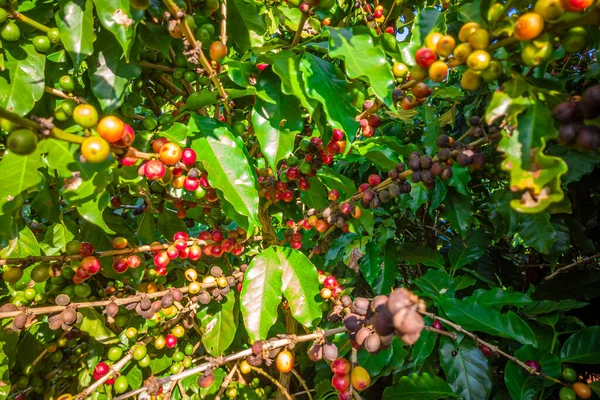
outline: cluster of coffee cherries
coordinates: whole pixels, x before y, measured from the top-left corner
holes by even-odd
[[[291,7],[296,7],[303,13],[307,13],[311,15],[315,14],[317,10],[323,11],[327,11],[331,9],[335,4],[335,0],[323,0],[315,1],[312,9],[309,2],[298,0],[286,0],[286,3]]]
[[[190,268],[185,271],[185,278],[189,281],[188,288],[188,292],[193,298],[192,302],[198,302],[204,305],[208,304],[213,297],[216,301],[220,301],[235,287],[241,292],[243,274],[247,268],[247,264],[243,264],[238,268],[233,269],[230,276],[226,276],[221,268],[217,266],[211,267],[209,274],[203,278],[201,283],[198,280],[198,275],[196,269]],[[210,290],[204,290],[205,287],[213,288]]]
[[[354,5],[356,9],[362,7],[365,13],[367,22],[372,23],[383,24],[385,21],[385,10],[384,5],[378,4],[374,7],[370,4],[366,2],[356,1]],[[395,28],[393,25],[393,21],[389,21],[390,25],[383,29],[385,33],[392,34],[395,32]]]
[[[351,363],[344,358],[336,358],[331,364],[331,371],[334,374],[331,381],[332,386],[338,393],[338,400],[348,400],[352,399],[352,394],[350,390],[350,386],[352,383],[353,388],[359,392],[364,390],[370,386],[370,375],[363,367],[359,366],[352,367]]]
[[[600,127],[590,124],[585,124],[585,120],[592,120],[600,117],[600,85],[596,85],[585,90],[582,96],[574,96],[567,102],[561,103],[552,110],[553,118],[562,125],[559,129],[559,143],[566,146],[575,145],[580,151],[598,151],[600,148]]]
[[[364,118],[359,121],[362,134],[365,138],[372,137],[375,133],[376,129],[381,125],[381,119],[379,115],[375,113],[373,113]],[[374,100],[366,100],[363,104],[363,110],[367,110],[374,106]],[[395,98],[395,101],[399,101],[399,100]]]
[[[124,273],[130,268],[134,269],[140,266],[141,262],[141,258],[137,255],[133,254],[134,255],[124,256],[118,255],[113,257],[113,262],[112,266],[114,271],[120,274]],[[113,239],[112,245],[114,249],[124,249],[128,246],[128,242],[126,238],[122,237],[117,237]]]
[[[64,310],[58,313],[53,313],[48,316],[48,325],[51,330],[56,330],[61,329],[67,331],[73,328],[76,324],[82,322],[83,316],[78,310],[77,312],[75,307],[68,306],[70,304],[71,300],[69,296],[65,294],[59,294],[55,299],[55,304],[58,306],[66,306]],[[19,317],[18,315],[15,320]]]
[[[79,263],[72,278],[73,284],[81,284],[90,277],[98,273],[101,267],[99,259],[92,255],[95,253],[95,249],[92,243],[88,242],[81,242],[76,240],[67,243],[66,250],[67,254],[72,255],[78,254],[84,257]],[[63,269],[63,273],[67,272],[67,276],[71,274]]]
[[[349,332],[352,345],[356,348],[363,348],[371,353],[376,353],[383,349],[387,349],[391,344],[394,334],[406,344],[411,345],[417,341],[424,326],[424,322],[419,312],[425,311],[425,303],[414,294],[403,287],[391,292],[390,296],[380,295],[370,301],[364,298],[357,298],[353,301],[347,300],[341,304],[346,313],[343,318],[344,325]]]
[[[329,300],[331,298],[336,299],[340,296],[343,291],[343,289],[337,280],[333,275],[330,275],[319,269],[318,274],[319,285],[322,285],[320,292],[321,297],[325,300]]]

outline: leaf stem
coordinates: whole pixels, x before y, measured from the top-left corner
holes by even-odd
[[[26,16],[16,11],[12,13],[12,16],[16,19],[29,25],[47,34],[50,30],[50,28],[38,22],[33,20]]]
[[[251,370],[261,375],[262,375],[271,381],[271,382],[277,386],[280,391],[288,400],[292,400],[292,399],[289,393],[283,385],[269,374],[263,371],[262,369],[251,366],[250,365]]]
[[[22,117],[17,114],[4,109],[0,109],[0,117],[10,121],[20,126],[32,129],[37,131],[40,127],[38,123],[29,119]],[[50,130],[50,137],[60,140],[66,141],[72,143],[81,144],[85,139],[84,137],[69,133],[66,132],[58,128],[54,127],[54,128]]]

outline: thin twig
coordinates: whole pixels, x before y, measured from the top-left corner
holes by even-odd
[[[556,383],[566,386],[563,382],[537,371],[531,367],[527,366],[524,362],[509,354],[503,351],[498,347],[477,337],[474,333],[468,331],[461,326],[441,317],[438,316],[432,313],[421,311],[420,313],[433,319],[438,320],[443,323],[459,332],[460,332],[474,340],[477,344],[486,346],[496,353],[500,354],[524,369],[532,375],[539,376]]]
[[[238,363],[235,363],[223,381],[219,390],[217,394],[214,399],[215,400],[220,400],[221,396],[225,391],[229,384],[232,380],[234,375],[238,369]]]
[[[222,0],[221,3],[221,17],[222,15],[221,24],[221,31],[220,40],[225,46],[227,43],[228,38],[227,35],[227,0]]]
[[[291,371],[293,375],[297,378],[301,385],[304,389],[306,393],[309,398],[309,400],[313,400],[313,397],[310,391],[306,382],[301,376],[295,369],[292,369]]]
[[[545,282],[546,281],[550,280],[563,273],[579,265],[600,257],[600,254],[598,254],[593,256],[587,257],[567,265],[559,268],[553,273],[544,278]]]
[[[292,400],[292,398],[289,393],[283,385],[269,374],[263,371],[262,369],[251,366],[251,369],[255,372],[262,375],[268,379],[274,384],[277,386],[280,391],[288,400]]]

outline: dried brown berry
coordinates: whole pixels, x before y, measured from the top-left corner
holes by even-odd
[[[61,319],[63,323],[67,325],[71,325],[75,323],[77,319],[77,312],[72,308],[66,308],[61,314]]]
[[[106,315],[113,317],[117,315],[119,311],[119,307],[115,302],[111,302],[106,306],[105,311]]]
[[[331,362],[337,358],[338,358],[338,350],[336,345],[332,343],[326,343],[323,347],[323,358],[327,361]]]
[[[161,300],[161,304],[163,308],[168,308],[172,306],[174,301],[173,296],[171,293],[168,293],[164,295]]]
[[[217,266],[213,266],[210,270],[210,274],[214,276],[215,277],[219,277],[223,275],[223,272],[221,268]]]
[[[198,298],[198,302],[203,305],[205,305],[209,303],[211,299],[211,297],[209,293],[205,290],[203,290],[199,292],[197,296]]]
[[[370,335],[365,339],[363,347],[370,353],[374,353],[378,352],[380,348],[381,342],[379,335],[375,333],[373,333]]]
[[[252,346],[252,353],[255,355],[261,354],[263,349],[263,344],[261,340],[254,342]]]
[[[371,331],[370,329],[366,327],[361,327],[356,334],[355,339],[356,343],[360,346],[362,346],[366,338],[370,335],[371,335]]]
[[[180,302],[183,298],[183,294],[180,289],[176,288],[171,291],[171,295],[172,294],[174,301]]]
[[[65,306],[69,304],[70,302],[70,298],[68,295],[64,294],[59,294],[55,299],[55,301],[56,305],[61,306]]]
[[[15,331],[19,331],[23,329],[25,326],[27,322],[28,318],[27,314],[23,313],[14,317],[12,325],[12,329]]]
[[[354,301],[352,305],[352,311],[356,314],[364,316],[366,316],[369,310],[370,302],[365,298],[359,297],[354,300]]]
[[[319,344],[315,343],[309,348],[308,353],[308,357],[314,362],[316,362],[322,359],[323,355],[323,348],[324,347]]]

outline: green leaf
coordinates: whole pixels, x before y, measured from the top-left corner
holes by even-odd
[[[446,374],[449,383],[455,393],[465,400],[488,399],[492,389],[492,369],[488,358],[484,355],[476,344],[470,339],[465,339],[458,345],[451,339],[442,335],[440,338],[440,362]]]
[[[352,141],[357,130],[359,125],[355,119],[356,111],[352,104],[352,99],[348,92],[349,92],[347,83],[338,67],[324,60],[309,53],[304,53],[300,65],[300,69],[305,82],[308,96],[320,102],[323,106],[327,114],[327,120],[332,128],[337,128],[343,130]]]
[[[389,170],[394,169],[401,157],[406,158],[411,153],[415,151],[419,151],[418,147],[412,143],[407,145],[402,144],[398,138],[386,136],[370,137],[352,144],[352,151],[370,160],[378,166],[384,169]]]
[[[44,92],[45,77],[44,74],[46,57],[35,50],[34,46],[30,44],[24,44],[18,45],[4,41],[3,46],[3,53],[6,60],[5,65],[6,71],[0,73],[0,107],[13,112],[22,116],[26,114],[33,109],[36,101],[40,100]]]
[[[517,117],[518,123],[518,139],[521,144],[521,154],[522,168],[529,169],[531,165],[530,162],[531,158],[530,155],[532,150],[544,145],[542,138],[547,140],[556,138],[558,135],[558,130],[556,129],[550,108],[546,105],[537,100],[533,100],[526,111]]]
[[[417,13],[413,23],[411,42],[409,43],[421,46],[424,42],[425,38],[430,32],[437,31],[442,33],[446,33],[446,15],[437,9],[432,7],[425,7]]]
[[[8,246],[0,251],[0,256],[4,258],[16,258],[34,256],[40,256],[41,254],[38,242],[35,236],[29,227],[25,226],[20,231],[16,240],[12,240]]]
[[[537,301],[533,304],[529,305],[521,310],[519,311],[522,313],[529,316],[535,316],[539,315],[552,313],[557,312],[564,312],[573,309],[581,308],[586,306],[590,303],[569,299],[564,300],[556,301],[545,300]]]
[[[561,361],[566,363],[587,364],[600,364],[600,326],[591,326],[593,327],[588,327],[572,335],[567,339],[561,349],[560,355]]]
[[[394,88],[394,77],[381,47],[376,45],[370,28],[366,26],[358,26],[350,28],[324,28],[324,34],[329,36],[329,56],[343,60],[348,79],[360,79],[370,84],[376,96],[383,102],[385,106],[393,110],[395,109],[392,99],[392,92]]]
[[[62,43],[69,54],[73,62],[76,72],[84,60],[94,52],[93,44],[96,38],[94,27],[93,4],[91,0],[59,0],[60,9],[55,17],[56,23],[60,33],[60,38]]]
[[[7,385],[0,387],[0,398],[6,399],[11,385],[10,369],[14,364],[17,358],[17,354],[19,338],[19,334],[9,334],[4,330],[0,330],[0,379]],[[5,388],[7,389],[1,392]]]
[[[275,252],[279,260],[276,265],[282,269],[282,289],[284,297],[288,300],[292,316],[303,325],[309,328],[316,327],[322,316],[322,312],[318,301],[320,289],[317,270],[310,260],[301,252],[293,249],[281,247],[276,247]]]
[[[221,302],[211,302],[208,306],[201,309],[197,314],[197,318],[201,323],[202,341],[207,352],[214,357],[221,355],[228,349],[233,342],[237,330],[238,318],[238,313],[236,307],[235,291],[230,291]]]
[[[92,91],[98,100],[103,110],[107,112],[114,110],[122,103],[125,92],[130,81],[138,77],[143,70],[137,62],[128,63],[125,59],[122,58],[123,53],[117,44],[115,39],[108,31],[104,31],[99,34],[94,54],[91,59],[88,74],[90,78]]]
[[[457,192],[465,196],[471,196],[471,192],[469,188],[468,189],[468,184],[471,180],[471,175],[468,168],[461,166],[456,162],[452,167],[453,174],[451,178],[448,182],[449,186],[451,186],[455,188]]]
[[[433,299],[435,299],[441,296],[446,296],[453,297],[455,292],[455,286],[452,277],[444,271],[438,270],[430,269],[421,277],[415,280],[415,285],[423,291],[423,294]]]
[[[430,356],[434,349],[437,341],[438,334],[431,331],[423,330],[420,335],[419,339],[415,343],[412,348],[412,357],[414,365],[420,365]]]
[[[520,235],[527,244],[542,253],[548,254],[557,237],[557,235],[553,225],[550,221],[550,214],[546,212],[543,213],[531,214],[519,214],[518,219],[518,227],[517,229]]]
[[[366,250],[365,254],[361,257],[359,261],[360,271],[364,277],[372,288],[376,279],[380,273],[381,268],[383,263],[383,255],[376,242],[371,240],[366,246],[365,250]]]
[[[400,261],[404,261],[414,265],[418,263],[429,266],[441,269],[444,269],[444,259],[439,251],[433,251],[429,248],[425,246],[418,246],[418,247],[411,243],[404,243],[398,247],[398,256],[400,257]]]
[[[50,168],[56,170],[60,177],[70,178],[72,176],[72,172],[78,168],[75,159],[75,153],[78,145],[50,138],[40,142],[40,149],[41,153],[47,152],[45,159]]]
[[[272,264],[277,262],[279,258],[275,250],[271,247],[255,257],[249,265],[244,275],[244,282],[240,296],[241,300],[241,309],[246,329],[251,340],[264,340],[267,336],[269,330],[277,320],[277,309],[282,297],[282,283],[283,271],[277,266]]]
[[[260,98],[256,98],[252,114],[252,124],[263,155],[273,170],[277,170],[277,163],[292,153],[296,136],[303,130],[304,126],[300,104],[296,97],[284,94],[281,90],[281,83],[276,74],[269,69],[263,71],[257,84],[257,90],[264,90],[276,103],[267,102]]]
[[[468,299],[484,306],[495,307],[500,309],[505,306],[509,306],[522,307],[531,305],[535,306],[534,301],[523,293],[507,290],[500,288],[494,288],[489,290],[481,289],[476,290]]]
[[[467,233],[473,221],[473,205],[471,197],[459,194],[452,189],[447,195],[443,203],[446,210],[445,215],[452,227],[464,237]]]
[[[108,344],[117,343],[119,340],[117,336],[107,327],[104,317],[98,313],[94,308],[83,308],[77,311],[82,313],[83,317],[82,322],[78,325],[79,329],[87,333],[97,341],[103,343],[104,345]]]
[[[230,0],[227,4],[227,34],[232,44],[243,53],[254,47],[262,45],[264,41],[262,36],[266,33],[266,24],[264,15],[264,7],[261,3],[254,0]]]
[[[414,184],[413,183],[411,191],[407,196],[406,194],[399,197],[399,209],[403,210],[410,209],[415,215],[418,209],[428,201],[430,195],[430,191],[424,187],[422,183]]]
[[[562,181],[563,185],[567,185],[571,183],[579,181],[583,176],[592,173],[595,167],[600,161],[600,156],[594,153],[580,152],[575,149],[568,148],[554,144],[549,144],[547,154],[562,158],[566,163],[568,167],[568,171],[562,176]]]
[[[440,304],[450,319],[466,329],[478,331],[513,339],[523,344],[529,344],[537,346],[537,340],[535,335],[531,328],[515,313],[510,311],[501,315],[500,311],[493,308],[481,305],[468,299],[462,300],[444,297],[439,299]]]
[[[327,199],[327,192],[324,186],[321,182],[316,176],[307,178],[310,185],[309,190],[300,192],[300,196],[302,201],[308,208],[312,208],[323,209],[329,206],[329,203]]]
[[[166,131],[161,131],[160,134],[163,137],[169,140],[169,142],[173,142],[177,143],[182,146],[185,146],[187,142],[187,127],[183,124],[178,122],[174,122]]]
[[[144,18],[144,11],[133,8],[128,0],[94,0],[97,14],[100,21],[103,26],[112,33],[122,47],[126,61],[129,62],[129,57],[134,41],[137,22]]]
[[[338,173],[326,166],[323,166],[317,173],[318,178],[322,181],[324,185],[330,189],[334,189],[338,190],[341,198],[347,198],[355,194],[357,190],[355,185],[353,181],[349,178],[344,175]]]
[[[235,136],[230,127],[211,118],[193,115],[188,125],[188,136],[194,136],[191,143],[191,148],[195,150],[198,156],[198,161],[202,162],[208,174],[210,184],[221,192],[224,199],[232,205],[237,213],[247,218],[247,222],[240,225],[248,232],[252,232],[255,226],[260,226],[258,219],[258,205],[259,201],[256,177],[240,144],[236,141]],[[196,135],[199,131],[201,136]]]
[[[159,214],[157,224],[158,230],[163,236],[169,240],[174,237],[175,233],[187,230],[185,224],[182,219],[177,217],[176,212],[167,210],[164,210]],[[153,219],[151,215],[149,215],[149,219]],[[145,222],[148,224],[149,222]]]
[[[272,56],[272,66],[273,70],[281,79],[281,89],[285,94],[295,96],[300,102],[302,106],[312,115],[318,104],[314,99],[308,97],[305,91],[305,86],[300,69],[301,55],[288,50],[285,50]]]
[[[107,207],[110,197],[109,193],[105,190],[110,180],[110,169],[107,168],[111,162],[110,159],[100,164],[81,163],[77,160],[77,170],[73,178],[65,183],[62,189],[62,193],[67,204],[75,206],[83,218],[101,228],[107,233],[115,233],[106,224],[102,216],[102,212]]]
[[[173,39],[168,32],[168,27],[165,25],[154,24],[147,22],[139,25],[139,31],[138,36],[146,46],[162,53],[165,57],[170,58],[169,49]]]
[[[370,376],[374,377],[381,373],[384,367],[385,367],[391,363],[394,356],[393,347],[388,348],[390,349],[380,351],[376,354],[372,354],[361,348],[358,352],[358,361],[360,366],[366,369]]]
[[[31,154],[26,156],[22,156],[9,152],[5,152],[0,163],[0,173],[3,178],[0,182],[0,192],[5,199],[8,196],[15,196],[37,185],[41,182],[41,175],[37,170],[41,166],[39,153],[35,151]]]
[[[423,373],[420,375],[414,374],[410,376],[403,376],[396,385],[386,388],[383,393],[382,400],[403,400],[407,399],[416,400],[435,400],[444,398],[458,398],[459,396],[454,393],[449,385],[443,379],[436,376],[432,376],[427,373]]]
[[[46,230],[43,243],[44,250],[44,254],[49,255],[53,255],[62,251],[64,251],[68,242],[74,239],[76,231],[76,228],[72,222],[69,227],[62,221],[54,224]]]
[[[529,374],[526,370],[515,364],[509,361],[506,365],[505,369],[504,380],[512,399],[519,400],[529,400],[534,398],[535,394],[541,390],[546,383],[544,378]],[[562,369],[559,358],[555,355],[549,353],[546,349],[540,350],[530,346],[524,346],[515,352],[515,357],[521,360],[535,360],[540,363],[543,373],[549,376],[557,378],[560,374]],[[552,385],[552,382],[548,382],[547,385]]]
[[[479,259],[486,251],[490,243],[490,238],[481,230],[471,230],[466,236],[464,241],[457,236],[453,238],[451,247],[448,256],[453,269],[456,270],[461,268],[466,265]]]

